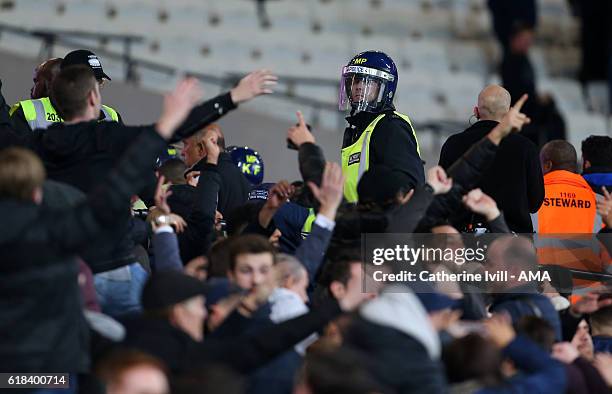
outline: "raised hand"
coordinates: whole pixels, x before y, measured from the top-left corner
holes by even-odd
[[[562,342],[560,343],[554,343],[552,351],[552,357],[566,364],[570,364],[574,362],[576,358],[580,356],[578,349],[569,342]]]
[[[187,117],[193,107],[201,101],[203,93],[198,80],[194,78],[186,78],[181,80],[173,91],[164,96],[164,101],[161,115],[156,125],[156,130],[161,137],[168,140]]]
[[[237,104],[250,100],[260,95],[273,93],[272,87],[277,84],[278,79],[270,70],[262,69],[253,72],[247,75],[239,81],[238,85],[230,91],[232,101]]]
[[[195,187],[198,185],[199,175],[200,177],[200,171],[191,171],[186,174],[186,181],[188,185]]]
[[[604,195],[604,201],[597,201],[597,213],[602,216],[602,219],[607,227],[612,227],[612,196],[607,190],[605,186],[602,186],[602,191]]]
[[[298,121],[297,125],[293,126],[289,128],[287,138],[297,147],[307,142],[311,143],[315,143],[315,139],[312,133],[308,129],[303,116],[301,112],[297,111],[297,115]]]
[[[612,387],[612,355],[608,353],[599,353],[595,355],[594,366],[599,372],[609,387]]]
[[[505,314],[494,314],[491,318],[484,321],[486,331],[489,337],[500,349],[504,348],[515,338],[516,334],[512,326],[510,317]]]
[[[343,199],[343,189],[345,178],[340,167],[337,163],[327,162],[324,170],[320,187],[313,182],[308,182],[308,185],[314,196],[319,202],[320,204],[319,212],[328,218],[334,220],[338,208]]]
[[[433,189],[435,195],[447,193],[452,187],[452,179],[448,177],[444,169],[440,166],[436,166],[431,168],[427,172],[427,182]]]
[[[586,314],[590,314],[595,312],[601,308],[607,306],[612,305],[612,298],[601,298],[601,295],[593,292],[590,292],[582,297],[570,307],[572,312],[579,315]]]
[[[208,164],[218,164],[218,159],[220,152],[220,148],[218,144],[218,136],[215,132],[211,135],[206,137],[203,142],[204,142],[205,148],[207,153],[206,160]]]
[[[472,211],[478,214],[485,216],[487,221],[491,221],[497,218],[500,214],[500,212],[495,201],[489,196],[481,191],[481,189],[474,189],[467,194],[463,196],[463,202],[466,207]]]
[[[165,178],[162,174],[158,180],[154,198],[155,205],[162,213],[167,215],[171,213],[171,210],[167,202],[168,197],[172,195],[172,191],[163,187],[165,182]]]
[[[291,197],[294,192],[294,187],[285,180],[281,180],[271,188],[268,194],[268,199],[266,203],[267,207],[275,210],[279,208]]]
[[[529,124],[532,120],[520,111],[528,98],[528,94],[524,94],[510,110],[506,113],[499,124],[490,132],[489,137],[495,144],[499,144],[503,138],[512,132],[520,131],[524,125]]]

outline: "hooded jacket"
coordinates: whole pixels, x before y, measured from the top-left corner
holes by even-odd
[[[89,366],[89,351],[88,330],[82,312],[82,303],[77,280],[78,268],[75,255],[104,228],[114,228],[117,224],[116,219],[122,211],[124,202],[143,185],[143,177],[148,165],[165,146],[165,142],[150,130],[144,131],[136,146],[130,149],[128,157],[88,196],[87,200],[66,208],[54,209],[28,202],[9,199],[0,200],[0,210],[3,216],[3,229],[0,234],[0,330],[2,337],[0,344],[0,370],[4,372],[85,372]]]
[[[418,299],[407,286],[395,285],[386,288],[380,296],[363,306],[357,319],[352,323],[346,338],[347,343],[369,355],[373,360],[373,374],[380,382],[393,389],[399,394],[416,393],[446,393],[446,382],[443,367],[440,361],[441,344],[437,333],[431,324],[428,315]]]

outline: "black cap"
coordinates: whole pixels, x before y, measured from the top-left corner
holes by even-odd
[[[357,189],[360,203],[374,202],[381,205],[385,205],[394,200],[400,191],[407,191],[412,188],[409,177],[403,172],[398,170],[394,170],[389,167],[382,165],[375,165],[363,174],[358,184]]]
[[[172,306],[193,297],[200,295],[206,295],[207,287],[202,281],[178,271],[169,271],[153,274],[145,285],[141,296],[142,305],[145,310],[157,310]]]
[[[99,80],[103,79],[112,80],[108,75],[104,73],[101,63],[97,55],[92,52],[88,50],[80,49],[81,50],[76,50],[69,53],[65,56],[61,64],[60,69],[75,65],[87,65],[93,70],[95,77]]]

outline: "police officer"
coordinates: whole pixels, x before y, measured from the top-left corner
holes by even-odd
[[[57,67],[57,63],[59,59],[51,59],[39,65],[35,71],[34,84],[31,93],[31,99],[18,102],[12,106],[9,113],[15,129],[21,132],[27,132],[36,129],[46,129],[52,124],[58,122],[63,122],[61,115],[57,112],[50,100],[48,91],[37,92],[37,88],[39,76],[46,86],[50,86],[51,83],[58,70],[53,71],[53,67]],[[74,65],[88,65],[93,71],[100,87],[104,85],[106,81],[111,79],[108,75],[104,73],[100,60],[95,54],[87,50],[82,49],[69,52],[61,62],[59,70]],[[121,122],[120,115],[111,107],[103,105],[101,109],[99,120]]]
[[[355,56],[342,71],[339,106],[340,110],[350,110],[350,116],[346,118],[349,124],[345,131],[342,148],[342,169],[346,178],[344,192],[345,199],[350,202],[358,202],[357,185],[361,176],[373,165],[384,165],[392,169],[404,172],[410,184],[406,185],[408,189],[425,182],[424,172],[417,137],[409,117],[396,111],[393,102],[396,91],[398,79],[397,69],[392,59],[381,51],[366,51]]]

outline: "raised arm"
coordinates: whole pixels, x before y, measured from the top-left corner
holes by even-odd
[[[201,91],[196,80],[192,79],[185,79],[179,83],[176,89],[165,96],[163,111],[155,127],[145,128],[136,141],[127,151],[116,167],[103,182],[90,193],[86,201],[75,208],[41,212],[41,221],[50,224],[42,227],[45,232],[44,237],[60,249],[73,250],[90,241],[100,231],[101,227],[110,227],[115,223],[115,219],[125,208],[125,202],[142,187],[145,180],[144,176],[150,169],[150,165],[164,148],[178,126],[185,118],[193,106],[201,98]]]
[[[207,125],[217,120],[235,108],[240,104],[248,101],[258,96],[273,93],[272,87],[277,83],[277,77],[268,70],[256,70],[242,78],[236,86],[228,92],[213,98],[193,108],[189,115],[179,128],[172,140],[174,142],[184,139],[190,136]]]

